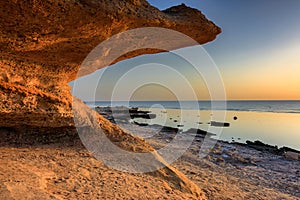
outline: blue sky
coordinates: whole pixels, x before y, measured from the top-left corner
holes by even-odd
[[[210,55],[218,67],[223,78],[228,99],[300,99],[300,1],[296,0],[251,0],[246,1],[236,0],[163,0],[150,0],[149,3],[161,9],[165,9],[171,6],[183,3],[191,7],[197,8],[216,24],[222,28],[222,32],[215,41],[205,44],[204,47]],[[136,62],[140,62],[139,58],[128,61],[122,62],[112,67],[109,73],[107,73],[107,88],[109,88],[111,77],[118,77],[122,71],[120,67],[129,68]],[[140,92],[140,96],[150,100],[157,100],[161,98],[171,99],[174,97],[161,96],[153,97],[148,87],[144,93]],[[99,91],[95,99],[107,98],[99,94],[104,92]],[[89,94],[83,93],[76,95],[82,98],[86,98]],[[205,85],[201,88],[197,88],[197,92],[205,90]],[[199,84],[204,82],[199,77]],[[81,84],[87,86],[89,81]],[[210,97],[203,95],[204,100]],[[175,81],[170,76],[170,82]],[[141,79],[143,74],[139,74]],[[166,55],[165,59],[169,59]]]
[[[222,28],[223,32],[216,40],[204,46],[218,66],[222,74],[227,90],[228,98],[233,99],[300,99],[300,84],[298,76],[300,73],[300,32],[300,1],[296,0],[251,0],[246,1],[234,0],[184,0],[167,1],[149,0],[151,4],[161,9],[164,9],[170,6],[184,3],[189,6],[197,8],[209,18]]]

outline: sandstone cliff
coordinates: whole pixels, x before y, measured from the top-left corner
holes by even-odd
[[[153,7],[143,0],[112,1],[72,0],[65,1],[61,0],[13,0],[13,1],[0,1],[1,15],[0,22],[1,26],[0,39],[0,67],[0,92],[1,100],[0,111],[1,115],[0,126],[11,126],[15,127],[20,125],[60,127],[72,125],[70,87],[66,84],[76,78],[77,71],[82,61],[92,49],[102,41],[117,33],[133,28],[150,26],[170,28],[181,32],[191,37],[201,43],[205,43],[212,40],[220,33],[220,29],[207,19],[198,11],[184,5],[173,7],[162,12]],[[128,56],[134,56],[146,53],[155,53],[155,51],[144,49]],[[129,58],[125,56],[120,59]]]
[[[52,134],[59,128],[74,131],[74,126],[72,110],[72,96],[70,92],[70,88],[67,83],[75,79],[81,63],[90,51],[101,42],[115,34],[131,29],[141,27],[163,27],[179,31],[191,37],[202,44],[213,40],[222,31],[214,23],[206,19],[201,12],[183,5],[173,7],[164,11],[157,10],[144,0],[26,0],[12,0],[0,2],[0,87],[0,126],[2,130],[16,134],[25,133]],[[133,146],[139,146],[138,151],[151,151],[151,148],[143,140],[135,138],[125,133],[118,127],[99,116],[102,127],[108,136],[126,149],[133,150]],[[168,168],[167,171],[172,174],[176,181],[183,181],[182,187],[199,195],[198,189],[174,169]],[[125,59],[147,53],[156,53],[160,50],[143,49],[121,57],[115,62]],[[122,144],[124,137],[127,142]],[[189,45],[184,44],[180,48]]]

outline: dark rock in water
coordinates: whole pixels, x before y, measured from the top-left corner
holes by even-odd
[[[258,141],[258,140],[254,142],[250,141],[247,140],[246,142],[247,146],[255,149],[261,151],[270,151],[268,152],[272,151],[272,152],[276,150],[277,152],[278,150],[278,148],[274,146],[266,144],[262,143],[264,142]]]
[[[150,124],[146,123],[141,123],[134,121],[134,125],[135,124],[139,126],[148,126]]]
[[[139,108],[130,108],[123,106],[118,106],[114,107],[96,107],[95,110],[96,111],[107,119],[111,121],[113,123],[115,123],[116,120],[127,121],[131,119],[137,118],[148,119],[152,119],[156,118],[156,115],[154,114],[150,114],[150,111],[142,111],[137,109]]]
[[[174,120],[174,122],[178,122],[178,120]]]
[[[136,113],[137,112],[139,108],[138,107],[134,107],[129,109],[129,113]]]
[[[95,111],[102,115],[107,115],[112,113],[112,111],[111,107],[101,107],[97,106],[99,107],[95,107]]]
[[[210,133],[206,131],[199,129],[192,128],[182,133],[189,134],[196,134],[196,137],[205,137],[206,135],[211,136],[213,136],[217,134]]]
[[[101,107],[99,106],[94,109],[99,113],[112,113],[112,112],[116,114],[120,114],[122,113],[127,114],[125,113],[129,114],[127,113],[133,114],[137,114],[141,113],[142,114],[146,114],[150,113],[150,111],[146,111],[138,110],[140,108],[134,107],[136,108],[130,108],[123,106],[110,107],[110,106],[105,107]]]
[[[184,127],[184,125],[177,125],[177,127]]]
[[[129,108],[129,113],[136,114],[147,114],[152,112],[150,111],[148,111],[138,110],[138,108],[131,108],[130,110]]]
[[[275,145],[275,146],[263,143],[264,142],[258,141],[253,142],[251,141],[246,141],[247,146],[255,149],[259,151],[263,151],[272,153],[278,155],[283,155],[287,152],[289,152],[300,153],[300,151],[298,151],[294,149],[287,147],[277,148],[279,147]]]
[[[167,132],[176,133],[180,130],[177,128],[169,127],[167,126],[163,126],[160,131],[161,132]]]
[[[120,113],[128,114],[129,112],[129,108],[124,106],[115,106],[117,107],[112,107],[110,108],[113,113],[122,114]]]
[[[146,114],[140,113],[136,113],[134,114],[130,114],[130,116],[132,119],[137,118],[149,119],[153,119],[156,118],[156,114]]]
[[[287,147],[283,146],[285,147],[282,147],[278,150],[281,150],[283,152],[290,152],[299,153],[300,155],[300,151]]]
[[[230,123],[224,122],[211,121],[210,125],[211,123],[211,126],[220,127],[229,127],[230,125]]]
[[[198,122],[198,124],[203,124],[203,122]]]

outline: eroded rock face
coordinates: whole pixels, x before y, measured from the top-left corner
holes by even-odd
[[[0,37],[0,49],[1,53],[0,66],[0,126],[17,126],[22,125],[56,127],[72,125],[71,103],[72,97],[70,93],[70,87],[66,84],[75,79],[79,66],[90,51],[101,42],[115,34],[131,29],[141,27],[162,27],[177,30],[191,37],[202,44],[212,40],[222,31],[197,10],[181,5],[162,11],[153,7],[143,0],[129,0],[125,1],[111,0],[94,1],[90,0],[71,0],[67,1],[59,0],[13,0],[13,1],[0,1],[1,24]],[[148,50],[144,49],[122,57],[118,60],[125,59],[146,53],[156,53],[160,50]]]
[[[0,2],[0,98],[0,127],[10,130],[15,133],[36,130],[40,130],[40,134],[47,133],[47,129],[63,128],[68,131],[74,128],[72,108],[72,97],[68,83],[75,79],[79,68],[84,59],[91,50],[101,42],[116,34],[130,29],[142,27],[163,27],[179,31],[191,37],[201,44],[212,41],[222,30],[206,18],[200,11],[181,5],[163,11],[159,11],[144,0],[67,0],[12,0]],[[138,139],[126,133],[117,126],[99,116],[99,121],[109,138],[128,150],[135,151],[137,146],[137,151],[153,151],[142,139]],[[201,191],[173,168],[167,168],[156,173],[166,177],[172,174],[170,178],[180,185],[181,189],[200,196]],[[116,62],[125,59],[147,53],[156,53],[162,50],[142,49],[120,57]],[[191,45],[183,43],[178,48]],[[105,67],[105,63],[98,67]],[[87,73],[92,73],[94,69]]]

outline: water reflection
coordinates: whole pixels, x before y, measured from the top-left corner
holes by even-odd
[[[286,146],[300,150],[300,114],[280,113],[252,112],[228,111],[226,115],[226,119],[225,121],[230,123],[230,127],[223,128],[222,134],[219,137],[219,139],[229,141],[246,142],[247,139],[252,141],[259,140],[272,145],[278,145],[279,147]],[[150,108],[151,112],[157,115],[157,118],[143,121],[151,124],[158,124],[167,126],[178,127],[184,131],[185,131],[191,128],[199,128],[207,131],[210,126],[209,122],[212,120],[212,111],[187,110],[167,109],[165,110],[157,108]],[[218,111],[215,111],[214,115],[218,115]],[[217,119],[218,119],[218,116],[213,116]],[[216,129],[221,127],[215,127]],[[146,108],[142,110],[147,110]]]

